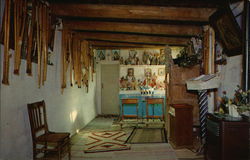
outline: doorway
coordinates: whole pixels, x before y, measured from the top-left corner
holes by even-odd
[[[119,64],[102,64],[101,67],[101,111],[103,115],[119,115]]]

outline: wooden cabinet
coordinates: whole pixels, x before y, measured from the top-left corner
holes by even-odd
[[[207,119],[207,139],[205,149],[205,154],[206,160],[248,160],[249,146],[249,122],[247,121],[233,121],[232,117],[223,117],[212,114],[208,114]]]
[[[195,124],[198,124],[199,122],[199,109],[198,105],[197,92],[195,91],[188,91],[186,85],[186,80],[196,77],[198,77],[200,72],[200,66],[198,65],[191,67],[188,68],[180,67],[177,65],[172,65],[170,68],[169,80],[169,84],[167,86],[167,96],[166,94],[168,104],[183,104],[183,103],[192,105],[193,107],[193,120]]]
[[[172,104],[171,103],[169,112],[170,122],[170,131],[169,140],[171,144],[172,144],[174,148],[179,148],[187,146],[191,146],[193,142],[192,139],[192,135],[193,117],[192,112],[193,108],[191,105],[185,104]]]

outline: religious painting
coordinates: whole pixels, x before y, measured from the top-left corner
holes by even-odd
[[[115,61],[119,61],[120,59],[120,50],[112,50],[112,59]]]
[[[229,5],[222,10],[219,10],[213,14],[210,18],[210,22],[215,31],[216,35],[216,38],[222,43],[223,47],[223,49],[228,56],[232,56],[235,55],[240,54],[242,46],[242,42],[241,31],[239,26],[234,17],[232,12],[229,7]]]
[[[105,60],[106,56],[105,58],[105,50],[97,50],[97,54],[98,60]]]
[[[145,77],[151,77],[152,76],[152,72],[151,68],[146,68],[145,67],[144,72]]]
[[[165,74],[165,68],[159,68],[158,71],[158,76],[164,76]]]

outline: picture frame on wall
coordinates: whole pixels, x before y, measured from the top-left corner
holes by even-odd
[[[105,52],[105,50],[97,50],[97,54],[98,60],[100,60],[101,61],[106,59]]]
[[[214,13],[209,19],[211,25],[214,29],[215,30],[216,38],[223,46],[223,52],[225,52],[228,56],[232,56],[240,54],[242,49],[242,37],[241,30],[229,6],[228,6],[223,9],[221,9]]]
[[[164,76],[165,74],[165,68],[159,68],[158,71],[158,76]]]
[[[120,59],[120,50],[112,50],[112,57],[113,61],[119,61]]]

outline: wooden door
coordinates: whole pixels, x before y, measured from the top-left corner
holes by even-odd
[[[101,112],[102,114],[111,115],[118,115],[119,113],[119,64],[102,64],[101,67],[101,84],[102,82],[101,89]]]

